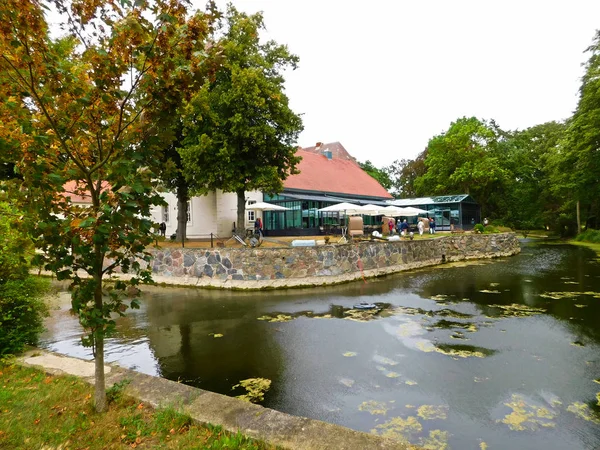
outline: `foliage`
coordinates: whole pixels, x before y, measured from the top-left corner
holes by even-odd
[[[464,193],[472,195],[481,204],[483,214],[487,215],[492,208],[491,195],[505,179],[506,171],[499,162],[498,149],[501,137],[498,128],[494,122],[487,123],[472,117],[459,119],[451,124],[448,131],[432,138],[429,142],[424,163],[427,169],[426,173],[415,180],[416,191],[420,195],[438,195]]]
[[[220,189],[226,192],[235,192],[238,198],[237,223],[238,232],[245,225],[245,192],[252,190],[261,190],[273,193],[281,191],[285,180],[289,174],[295,173],[300,158],[295,155],[296,149],[294,144],[302,128],[301,118],[289,108],[289,102],[284,90],[283,70],[296,68],[298,57],[290,53],[287,48],[272,41],[261,44],[259,35],[264,26],[262,14],[247,15],[237,11],[230,5],[225,18],[225,29],[219,44],[223,60],[213,79],[202,88],[187,105],[184,110],[184,146],[180,149],[187,182],[200,194]]]
[[[90,400],[93,389],[89,384],[76,377],[49,376],[38,370],[25,367],[4,365],[0,367],[0,403],[4,414],[0,414],[0,437],[0,448],[31,448],[35,449],[50,448],[65,448],[65,442],[71,448],[105,449],[110,448],[157,448],[174,450],[197,449],[269,449],[276,448],[259,441],[251,439],[239,433],[229,433],[216,426],[193,425],[191,417],[180,413],[173,407],[154,409],[127,396],[117,399],[105,414],[98,414],[93,410]]]
[[[8,280],[23,279],[26,275],[29,267],[26,259],[29,255],[32,249],[32,245],[25,232],[22,228],[23,224],[23,220],[22,213],[15,207],[4,201],[0,201],[0,285]]]
[[[36,345],[39,335],[44,329],[43,320],[48,314],[48,309],[42,298],[49,288],[47,280],[29,276],[18,280],[12,279],[0,284],[0,356],[4,355],[21,353],[27,345]]]
[[[91,331],[84,343],[93,345],[96,362],[96,404],[99,411],[106,406],[103,366],[103,338],[114,326],[113,314],[123,314],[127,307],[121,295],[127,286],[151,281],[151,272],[146,263],[151,256],[144,250],[153,240],[150,212],[152,207],[163,202],[155,190],[162,130],[143,121],[144,112],[164,111],[160,103],[169,99],[170,90],[186,88],[166,83],[160,93],[155,90],[156,80],[179,70],[172,57],[173,48],[193,49],[197,40],[204,41],[206,27],[194,25],[205,20],[201,14],[188,20],[183,0],[144,2],[102,2],[83,0],[71,3],[56,2],[69,34],[59,39],[50,39],[42,2],[7,0],[0,8],[0,122],[0,141],[19,149],[18,170],[23,176],[29,214],[37,219],[30,233],[41,252],[37,254],[37,263],[54,272],[59,280],[70,279],[73,284],[73,307],[85,329]],[[134,275],[127,281],[118,281],[110,291],[103,290],[103,278],[117,270]],[[193,71],[204,61],[204,55],[191,52],[185,56],[192,62],[181,70]],[[92,202],[90,207],[82,208],[71,202],[71,195],[85,196]],[[133,299],[129,306],[138,307]],[[82,271],[91,278],[81,277]]]
[[[485,229],[483,225],[484,224],[479,223],[477,224],[475,224],[473,228],[473,231],[479,233],[483,233]]]
[[[391,178],[392,190],[393,195],[397,197],[409,198],[418,196],[416,191],[415,182],[419,177],[424,175],[426,171],[425,161],[427,154],[427,149],[419,154],[415,160],[404,159],[395,161],[389,166],[383,169]]]
[[[130,384],[131,380],[127,379],[124,379],[120,381],[115,383],[111,387],[106,390],[107,399],[108,403],[112,403],[118,400],[123,396],[125,388]]]
[[[385,169],[379,169],[372,164],[368,159],[366,162],[362,163],[359,162],[359,166],[367,173],[381,184],[386,190],[390,190],[392,186],[392,181],[389,175]]]
[[[583,232],[579,234],[575,237],[575,240],[582,242],[600,243],[600,230],[596,230],[588,229]]]

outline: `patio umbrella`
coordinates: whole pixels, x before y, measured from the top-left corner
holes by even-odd
[[[427,212],[428,211],[418,208],[409,206],[409,207],[404,208],[400,208],[407,214],[404,214],[402,215],[413,216],[421,214],[426,214]]]
[[[263,202],[257,202],[246,206],[247,211],[248,210],[267,211],[283,211],[290,210],[290,208],[285,207],[273,204],[271,204]]]
[[[405,215],[404,212],[404,208],[401,208],[396,206],[390,205],[391,206],[382,207],[379,211],[388,216],[401,216]]]
[[[382,215],[386,212],[382,210],[383,206],[381,206],[370,204],[366,204],[368,205],[362,205],[362,214],[365,215],[373,216]]]
[[[363,214],[363,207],[353,204],[345,202],[340,203],[332,205],[320,209],[317,211],[324,212],[342,212],[346,215]]]

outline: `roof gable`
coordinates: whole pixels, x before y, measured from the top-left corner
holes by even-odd
[[[376,180],[360,168],[355,161],[340,144],[340,146],[349,158],[336,158],[334,153],[332,159],[314,151],[298,150],[296,155],[301,156],[302,160],[297,167],[300,173],[288,177],[284,182],[284,188],[289,189],[313,191],[336,194],[349,194],[358,196],[373,197],[391,199],[392,195]]]

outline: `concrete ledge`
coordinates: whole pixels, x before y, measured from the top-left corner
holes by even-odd
[[[143,374],[111,364],[105,366],[107,388],[118,381],[129,380],[124,393],[155,407],[171,406],[188,415],[197,423],[219,425],[228,431],[241,433],[268,443],[290,449],[306,450],[329,449],[351,450],[364,449],[417,450],[421,447],[410,446],[378,436],[349,429],[341,426],[307,418],[287,414],[243,401],[238,399],[192,387],[164,379]],[[81,376],[87,383],[94,384],[92,362],[65,356],[42,350],[35,350],[27,353],[18,359],[19,364],[40,368],[48,373]]]

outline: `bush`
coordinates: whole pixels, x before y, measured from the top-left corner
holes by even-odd
[[[584,242],[599,243],[600,243],[600,230],[599,230],[588,229],[583,232],[579,234],[575,237],[575,240]]]
[[[0,283],[10,280],[21,279],[27,276],[28,268],[28,264],[26,258],[32,250],[32,245],[26,234],[22,229],[22,222],[20,214],[16,209],[4,201],[0,201]]]
[[[484,229],[484,225],[480,223],[479,223],[474,226],[473,231],[474,231],[478,233],[483,233],[485,228]]]
[[[487,225],[489,226],[485,227],[484,233],[488,234],[495,233],[499,233],[500,231],[493,225]]]
[[[0,356],[11,354],[17,354],[23,351],[27,345],[36,345],[40,334],[44,329],[42,319],[48,315],[48,309],[42,298],[43,294],[47,292],[50,283],[46,280],[29,276],[19,280],[9,280],[4,283],[0,284]]]

